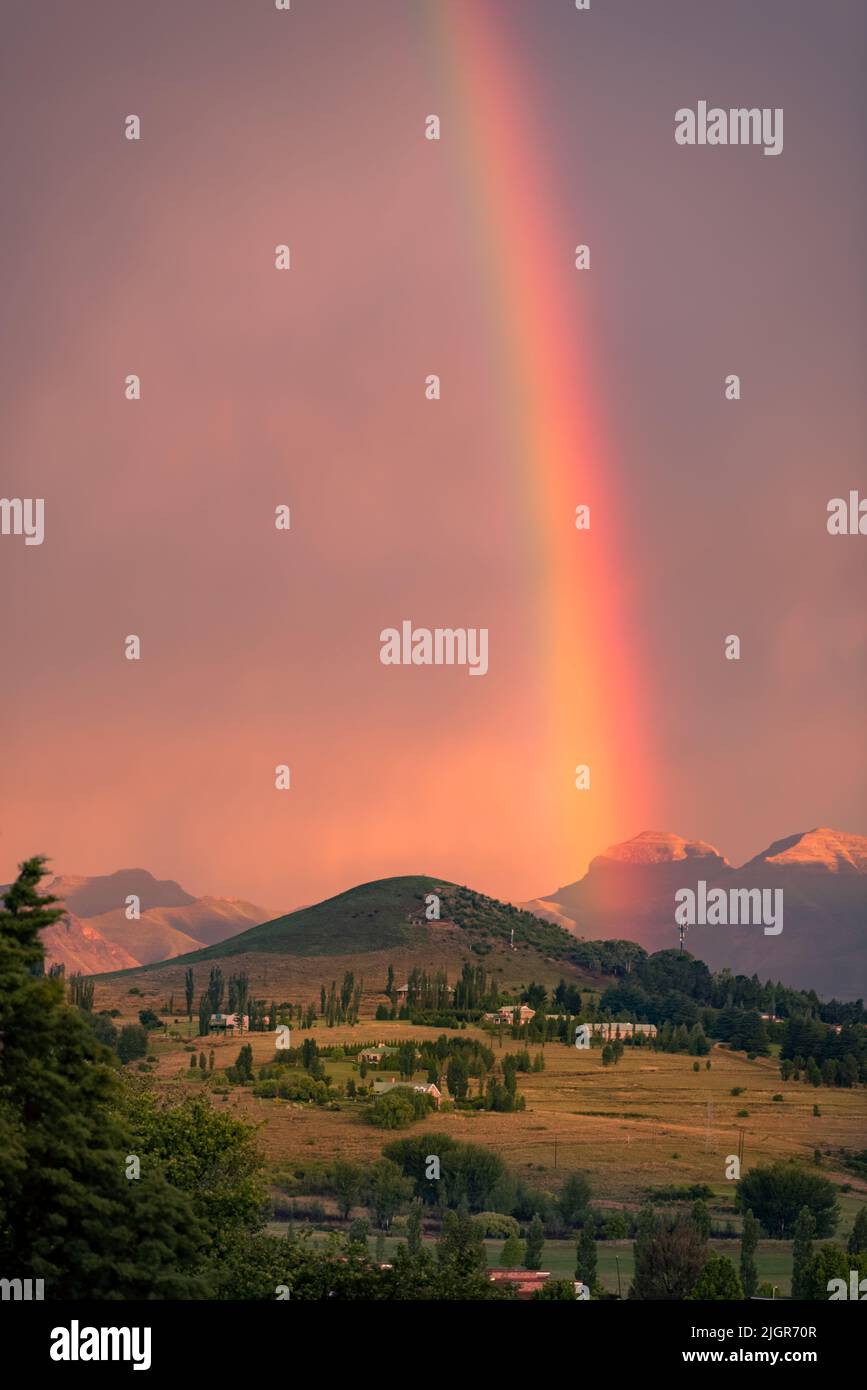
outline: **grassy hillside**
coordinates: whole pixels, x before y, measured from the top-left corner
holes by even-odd
[[[375,881],[359,886],[323,902],[263,923],[213,946],[176,957],[172,964],[184,966],[257,953],[302,957],[343,957],[403,948],[420,950],[423,964],[431,935],[457,926],[466,937],[460,944],[480,957],[509,944],[513,930],[517,950],[554,960],[567,960],[577,943],[560,927],[467,888],[425,876],[406,876]],[[432,893],[440,897],[440,921],[426,921],[425,898]]]

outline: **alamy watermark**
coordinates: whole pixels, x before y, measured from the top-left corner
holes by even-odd
[[[400,630],[393,628],[383,629],[380,634],[380,660],[383,665],[450,665],[468,666],[470,676],[483,676],[488,671],[488,629],[414,628],[411,620],[403,620]]]
[[[679,108],[675,114],[675,140],[680,145],[762,145],[764,155],[778,156],[783,150],[783,108],[710,108],[705,100],[697,102],[697,108]]]
[[[708,893],[707,882],[700,880],[696,890],[685,888],[675,892],[675,920],[678,926],[713,925],[763,925],[765,935],[779,935],[783,929],[783,889],[712,888]]]

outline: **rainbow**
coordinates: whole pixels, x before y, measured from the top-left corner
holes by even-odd
[[[558,218],[552,189],[546,186],[539,157],[545,146],[533,129],[533,93],[506,20],[491,0],[430,0],[424,5],[426,53],[434,60],[431,112],[437,112],[436,94],[451,117],[443,129],[442,151],[455,162],[462,195],[469,202],[499,366],[508,383],[504,441],[519,487],[518,501],[536,578],[540,641],[536,667],[541,671],[545,753],[554,802],[552,827],[564,865],[574,865],[577,845],[598,848],[601,836],[619,834],[644,813],[647,769],[627,600],[623,589],[624,561],[617,553],[618,507],[615,486],[616,460],[606,448],[598,409],[594,408],[587,348],[581,337],[581,276],[575,267],[574,247],[584,239],[567,217]],[[576,791],[573,771],[580,762],[591,766],[591,793]],[[591,507],[591,530],[576,531],[574,514],[579,503]]]

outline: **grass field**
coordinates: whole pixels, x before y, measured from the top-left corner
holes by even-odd
[[[413,1127],[411,1133],[438,1132],[493,1147],[518,1174],[553,1192],[570,1170],[581,1170],[590,1181],[596,1205],[638,1205],[653,1188],[706,1182],[722,1207],[730,1207],[735,1183],[726,1178],[726,1165],[742,1139],[744,1168],[785,1157],[812,1164],[819,1149],[822,1172],[839,1184],[851,1184],[851,1192],[841,1195],[847,1229],[859,1204],[867,1202],[867,1184],[842,1168],[834,1155],[840,1148],[862,1149],[867,1128],[867,1091],[863,1088],[815,1088],[781,1079],[774,1059],[749,1060],[718,1045],[695,1073],[690,1056],[627,1048],[617,1066],[603,1067],[598,1049],[583,1052],[550,1042],[544,1049],[546,1070],[518,1077],[527,1108],[514,1114],[458,1111],[434,1114]],[[360,1107],[344,1100],[338,1110],[253,1097],[249,1090],[234,1087],[217,1101],[260,1125],[260,1141],[269,1160],[278,1167],[344,1157],[362,1162],[375,1160],[392,1136],[364,1122]],[[347,1042],[437,1038],[442,1030],[400,1023],[365,1021],[355,1027],[314,1028],[313,1035],[322,1046]],[[191,1072],[184,1042],[151,1038],[158,1080],[210,1085]],[[252,1045],[256,1066],[274,1058],[274,1034],[251,1034],[243,1039]],[[236,1059],[240,1041],[209,1039],[199,1045],[216,1048],[216,1072]],[[351,1062],[325,1063],[336,1083],[357,1074]],[[520,1046],[505,1038],[504,1050]]]

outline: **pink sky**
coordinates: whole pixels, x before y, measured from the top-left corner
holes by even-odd
[[[469,110],[454,96],[449,59],[401,0],[293,5],[290,15],[215,2],[122,7],[100,0],[86,8],[24,9],[10,22],[13,64],[2,94],[9,213],[4,262],[3,495],[46,498],[46,543],[0,536],[3,650],[0,881],[28,854],[44,851],[59,873],[103,873],[138,864],[195,892],[238,895],[279,910],[388,874],[429,871],[511,899],[539,895],[581,875],[591,855],[650,826],[709,840],[736,863],[783,835],[821,823],[865,834],[865,538],[828,538],[826,502],[866,483],[865,464],[864,102],[857,75],[865,22],[855,7],[778,4],[781,27],[754,25],[746,3],[696,21],[692,5],[670,0],[650,26],[637,0],[584,22],[552,0],[497,5],[495,18],[517,74],[512,117],[543,133],[537,157],[563,223],[564,295],[576,304],[571,247],[590,240],[594,257],[575,329],[588,349],[605,454],[597,463],[619,498],[617,515],[597,518],[617,563],[624,619],[586,649],[587,681],[604,697],[627,640],[636,688],[609,692],[643,731],[641,765],[564,814],[564,790],[588,746],[601,773],[618,768],[617,726],[584,730],[582,747],[549,745],[550,673],[539,653],[550,537],[533,535],[526,483],[507,444],[516,402],[500,372],[502,343],[480,269],[493,251],[461,163]],[[677,149],[673,110],[708,95],[723,103],[786,107],[785,151]],[[407,618],[420,625],[488,628],[490,672],[381,666],[378,632]],[[742,374],[743,400],[726,404],[721,385],[728,371]],[[424,116],[442,114],[444,140],[424,142]],[[723,661],[726,634],[742,636],[742,662]],[[292,792],[274,791],[275,764],[291,765]],[[292,271],[274,271],[274,246],[291,244]],[[442,374],[443,400],[424,400],[427,373]],[[142,141],[122,138],[127,113],[142,116]],[[274,530],[273,508],[292,506],[292,532]],[[124,660],[126,634],[142,636],[143,660]],[[124,401],[123,379],[141,375],[142,401]],[[561,635],[582,654],[582,632]]]

